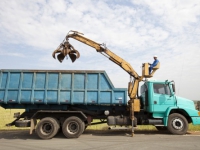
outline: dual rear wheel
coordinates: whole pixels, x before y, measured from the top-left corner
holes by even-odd
[[[38,136],[42,139],[50,139],[54,137],[58,132],[60,127],[59,123],[55,118],[47,117],[45,118],[44,118],[41,120],[40,121],[37,126],[36,128],[36,132]]]
[[[76,117],[72,116],[74,117],[70,117],[65,120],[62,126],[62,131],[64,135],[68,138],[77,138],[84,132],[85,128],[85,124],[80,118]]]
[[[58,120],[54,118],[50,117],[46,117],[46,118],[41,119],[37,126],[36,128],[36,132],[38,136],[42,139],[50,139],[54,137],[58,132],[60,128],[60,124]],[[85,124],[80,118],[73,116],[72,117],[66,118],[63,124],[62,125],[62,131],[65,136],[65,137],[70,138],[77,138],[84,132],[85,128]]]

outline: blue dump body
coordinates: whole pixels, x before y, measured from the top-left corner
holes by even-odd
[[[36,105],[51,105],[55,106],[60,105],[127,105],[127,88],[114,88],[114,87],[105,71],[74,71],[40,70],[1,70],[0,75],[0,105],[5,108],[25,108],[30,107]]]

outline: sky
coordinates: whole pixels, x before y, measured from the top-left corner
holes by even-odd
[[[129,76],[125,71],[92,48],[70,38],[69,42],[80,52],[81,57],[73,64],[70,59],[66,59],[61,63],[52,58],[52,53],[63,40],[70,30],[75,30],[85,34],[83,35],[99,43],[105,43],[107,48],[124,59],[129,62],[140,76],[142,73],[142,63],[148,62],[153,63],[153,55],[157,55],[160,62],[160,68],[154,75],[154,79],[159,80],[174,80],[176,84],[176,95],[194,100],[200,100],[200,76],[200,4],[199,0],[126,0],[85,0],[83,1],[77,0],[2,0],[0,2],[0,69],[23,69],[54,70],[105,70],[116,88],[127,88],[129,80]]]

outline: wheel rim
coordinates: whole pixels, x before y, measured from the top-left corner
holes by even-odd
[[[177,118],[173,120],[172,123],[173,127],[178,130],[182,129],[184,125],[183,121],[179,118]]]
[[[53,130],[53,125],[50,123],[44,123],[42,127],[42,130],[43,134],[47,134],[46,135],[51,133]]]
[[[67,129],[68,133],[72,134],[76,134],[79,130],[79,124],[78,123],[73,121],[74,122],[70,122],[67,127]]]

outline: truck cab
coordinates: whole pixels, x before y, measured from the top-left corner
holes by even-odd
[[[140,90],[141,94],[140,98],[141,100],[141,107],[143,111],[151,115],[152,119],[158,119],[160,123],[160,125],[166,126],[171,133],[176,134],[185,134],[187,131],[188,127],[188,123],[192,123],[195,125],[200,124],[200,112],[198,112],[195,108],[194,102],[191,100],[185,98],[179,97],[175,95],[175,83],[172,81],[167,81],[169,80],[164,81],[148,80],[150,81],[145,81]],[[156,121],[155,120],[154,125],[156,125]]]

